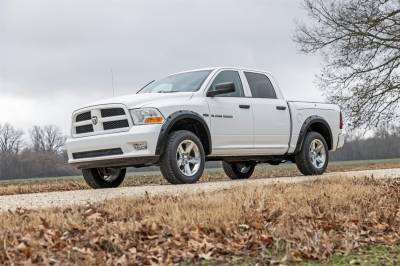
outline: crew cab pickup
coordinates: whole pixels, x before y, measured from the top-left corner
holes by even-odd
[[[276,82],[269,72],[240,68],[217,67],[183,72],[171,75],[152,82],[134,94],[97,101],[73,112],[71,135],[66,144],[70,163],[81,169],[85,180],[93,188],[118,187],[124,179],[127,167],[141,167],[159,164],[162,173],[166,180],[173,184],[194,183],[198,181],[204,170],[205,162],[215,160],[222,161],[223,170],[231,179],[245,179],[251,176],[257,164],[264,163],[275,165],[288,161],[296,163],[299,170],[306,175],[320,175],[326,170],[329,159],[329,152],[342,147],[344,143],[342,114],[339,107],[333,104],[293,101],[286,101]]]

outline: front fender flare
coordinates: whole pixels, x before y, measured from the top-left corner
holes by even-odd
[[[170,132],[174,125],[179,121],[183,119],[190,119],[200,123],[204,129],[206,133],[209,143],[208,147],[204,147],[206,154],[211,154],[211,136],[209,128],[205,120],[200,115],[195,112],[187,110],[183,110],[179,111],[173,113],[165,119],[165,121],[162,127],[158,138],[156,150],[156,155],[160,156],[164,149]]]

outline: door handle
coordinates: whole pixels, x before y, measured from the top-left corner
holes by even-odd
[[[287,107],[285,106],[276,106],[276,109],[279,110],[286,110]]]
[[[250,105],[239,105],[239,108],[244,109],[250,109]]]

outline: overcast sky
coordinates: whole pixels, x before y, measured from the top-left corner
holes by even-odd
[[[0,0],[0,123],[9,122],[18,127],[27,130],[33,125],[57,124],[65,133],[69,132],[71,112],[88,102],[112,96],[111,69],[113,70],[116,95],[133,93],[148,81],[174,72],[210,66],[240,66],[267,70],[273,73],[287,98],[305,100],[324,100],[315,84],[315,75],[319,73],[320,58],[300,54],[292,40],[296,20],[305,20],[305,11],[301,8],[302,0],[250,0],[244,1],[222,0],[160,0],[110,1],[88,0],[82,1],[28,0],[24,1]]]

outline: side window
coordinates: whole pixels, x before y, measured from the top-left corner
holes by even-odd
[[[245,75],[251,90],[252,96],[254,98],[265,98],[276,99],[277,97],[273,86],[271,82],[267,76],[263,74],[256,73],[250,72],[245,72]]]
[[[219,95],[216,97],[244,97],[244,93],[242,83],[239,75],[237,71],[226,70],[219,73],[215,79],[210,87],[209,91],[211,91],[215,90],[215,87],[217,84],[231,82],[234,84],[235,88],[235,92],[234,92],[227,94]]]

